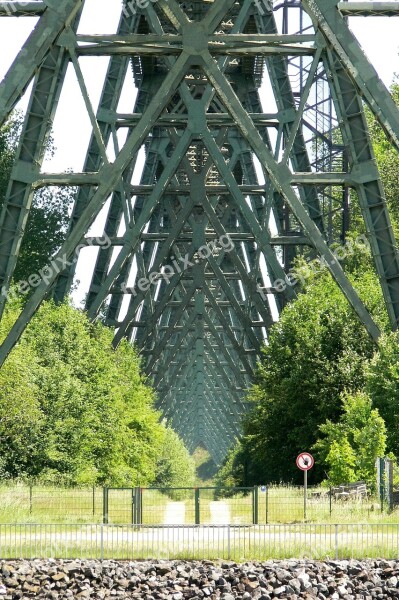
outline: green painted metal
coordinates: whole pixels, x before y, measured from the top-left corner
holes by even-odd
[[[394,144],[398,145],[399,112],[346,25],[345,17],[354,14],[397,14],[394,2],[338,2],[307,0],[273,10],[270,2],[224,0],[201,2],[158,1],[131,11],[126,2],[115,34],[102,35],[76,31],[82,2],[14,3],[14,14],[34,14],[40,18],[25,46],[30,58],[22,64],[19,57],[0,86],[0,121],[6,117],[34,75],[35,81],[17,158],[0,222],[0,309],[4,307],[36,188],[52,185],[77,185],[78,190],[67,240],[54,259],[63,264],[73,256],[77,245],[111,245],[98,251],[85,306],[91,319],[101,318],[115,330],[115,347],[125,338],[137,343],[146,372],[158,390],[158,406],[192,451],[199,445],[207,447],[218,464],[239,434],[241,417],[249,409],[245,398],[260,349],[281,309],[297,294],[297,289],[283,282],[296,254],[308,245],[312,256],[322,255],[329,270],[374,340],[380,332],[328,246],[344,236],[346,224],[336,231],[325,203],[326,188],[347,203],[348,189],[353,188],[358,196],[392,328],[396,327],[399,314],[399,261],[380,178],[369,139],[362,101],[364,97]],[[82,173],[43,173],[41,168],[44,146],[64,83],[66,66],[71,63],[93,128]],[[0,350],[2,364],[44,298],[52,293],[58,302],[68,295],[74,280],[76,262],[59,271],[53,270],[33,293]],[[81,57],[110,56],[98,109],[93,108],[81,66]],[[331,131],[312,125],[312,114],[324,109],[317,96],[320,84],[331,93],[331,122],[341,125],[342,145],[332,143]],[[119,102],[126,79],[133,76],[139,93],[131,113],[119,113]],[[87,233],[109,197],[110,203],[101,240]],[[275,106],[263,107],[259,89],[263,76],[268,78]],[[147,154],[140,184],[131,182],[142,146]],[[308,132],[332,154],[328,161],[316,156]],[[301,31],[290,27],[286,15],[301,9]],[[0,15],[8,16],[12,3],[0,3]],[[113,143],[116,161],[109,161],[107,149]],[[47,39],[38,38],[46,26],[50,30]],[[128,135],[123,143],[117,134],[122,131]]]
[[[56,0],[46,0],[46,8],[36,26],[8,71],[7,75],[0,84],[0,125],[2,125],[30,83],[49,51],[53,49],[56,41],[61,32],[68,26],[72,24],[83,4],[83,0],[66,0],[61,4]],[[22,4],[27,4],[26,10],[31,3],[16,2],[14,14],[18,14],[18,7],[24,8]],[[11,3],[6,3],[3,13],[8,14],[7,7]]]
[[[9,289],[27,222],[35,190],[31,184],[39,177],[40,167],[44,157],[44,152],[54,115],[68,63],[68,58],[64,49],[54,46],[47,55],[40,68],[36,77],[30,103],[27,112],[21,142],[17,151],[16,160],[7,189],[7,199],[2,208],[0,215],[0,288]],[[0,315],[2,315],[7,297],[4,295],[0,297]]]

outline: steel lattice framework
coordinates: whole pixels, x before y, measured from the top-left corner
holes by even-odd
[[[295,296],[295,286],[281,286],[295,254],[305,245],[324,258],[329,271],[374,340],[380,332],[330,249],[330,243],[346,235],[349,191],[354,190],[363,216],[392,327],[396,329],[399,316],[399,258],[362,105],[367,103],[394,146],[399,149],[399,111],[349,29],[346,17],[353,15],[399,15],[399,2],[338,2],[334,0],[287,0],[281,3],[264,0],[125,1],[118,28],[112,36],[80,32],[78,27],[85,0],[47,0],[34,2],[0,2],[1,17],[31,15],[40,18],[0,86],[0,124],[4,123],[32,80],[33,87],[7,196],[0,217],[0,310],[2,314],[36,189],[46,186],[76,186],[78,190],[67,238],[34,290],[0,349],[2,364],[43,300],[51,295],[61,302],[70,292],[75,273],[73,257],[78,246],[99,245],[85,307],[91,319],[101,318],[115,330],[115,346],[125,337],[135,341],[144,358],[144,367],[158,389],[159,406],[192,450],[201,444],[207,447],[218,463],[240,431],[240,418],[246,410],[245,395],[261,346],[279,311]],[[74,69],[92,126],[92,135],[82,173],[47,173],[42,171],[44,151],[68,69]],[[86,57],[110,56],[99,107],[92,106],[79,59]],[[119,114],[118,107],[124,83],[132,75],[139,93],[130,114]],[[106,205],[106,218],[103,240],[88,237],[89,227]],[[146,157],[140,185],[133,185],[132,178],[142,146]],[[265,76],[272,108],[265,113],[259,88]],[[336,214],[342,226],[337,231]]]

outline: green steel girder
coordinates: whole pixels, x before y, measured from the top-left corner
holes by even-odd
[[[205,389],[208,393],[218,397],[221,401],[213,403],[213,411],[217,416],[217,421],[214,426],[223,424],[224,433],[219,428],[219,435],[222,440],[224,437],[228,445],[228,440],[231,435],[239,436],[240,432],[240,428],[237,422],[238,409],[235,413],[232,410],[232,404],[228,393],[226,395],[222,389],[215,388],[215,383],[212,374],[212,369],[208,369],[205,375]],[[191,401],[189,403],[185,400],[181,402],[181,408],[178,406],[174,407],[173,414],[179,416],[179,422],[182,431],[186,429],[191,421],[195,429],[197,418],[195,402]],[[193,390],[194,384],[191,383],[187,391],[187,397],[194,397]]]
[[[184,383],[191,382],[191,379],[186,380],[186,372],[183,370],[179,373],[177,369],[181,369],[186,365],[192,367],[195,361],[196,357],[193,358],[193,348],[192,343],[195,339],[195,335],[192,335],[187,341],[187,347],[185,350],[185,354],[180,363],[178,363],[175,371],[172,376],[176,379],[176,388],[172,400],[177,402],[179,398],[179,390],[182,386],[179,385],[179,378],[183,384]],[[165,390],[168,394],[170,387],[163,387],[159,389],[162,391],[162,398],[160,401],[160,405],[167,403],[168,396],[164,394]],[[241,402],[241,396],[236,394],[234,390],[235,402],[242,408],[246,405]],[[230,391],[233,382],[229,380],[228,375],[226,380],[225,378],[225,383],[228,383],[227,387]],[[219,360],[216,364],[221,364]]]
[[[51,21],[49,40],[37,47],[42,59],[31,58],[24,66],[21,81],[16,82],[14,65],[0,91],[0,118],[6,113],[36,72],[36,93],[41,93],[40,125],[26,126],[12,180],[20,196],[14,208],[10,192],[7,211],[0,224],[0,276],[9,285],[35,189],[50,185],[75,185],[79,187],[68,238],[55,259],[70,259],[79,244],[92,244],[86,233],[110,195],[112,199],[103,232],[112,246],[98,253],[86,305],[92,320],[106,309],[106,323],[116,328],[115,346],[125,337],[135,342],[142,354],[144,366],[160,393],[158,404],[191,449],[205,444],[218,464],[239,433],[241,416],[248,408],[244,398],[263,338],[274,322],[269,295],[274,294],[279,311],[294,294],[290,285],[281,293],[276,282],[284,277],[299,246],[304,244],[323,255],[334,278],[375,340],[380,333],[325,242],[326,225],[318,191],[327,187],[354,188],[359,199],[392,326],[396,326],[399,313],[399,263],[379,175],[376,169],[360,98],[364,97],[394,142],[398,142],[398,112],[356,44],[342,15],[397,13],[392,3],[301,1],[315,25],[303,33],[281,33],[271,6],[259,12],[252,0],[220,0],[203,3],[160,0],[130,14],[126,5],[115,35],[75,34],[70,27],[84,2],[64,2],[57,15],[51,3],[15,3],[15,12],[42,15],[27,45],[33,47],[41,26]],[[44,143],[64,79],[67,61],[73,64],[93,130],[83,173],[56,174],[40,172]],[[305,131],[313,130],[306,113],[314,84],[324,64],[350,165],[333,173],[315,164]],[[58,301],[68,294],[76,270],[74,264],[60,274],[54,272],[32,295],[0,349],[1,364],[43,299],[54,289]],[[85,55],[111,56],[102,95],[96,115],[91,104],[78,57]],[[118,103],[131,61],[139,92],[132,114],[118,114]],[[186,258],[192,264],[171,277],[140,290],[138,280]],[[267,66],[277,112],[264,112],[258,90],[262,65]],[[234,242],[233,252],[214,248],[206,260],[198,260],[198,249],[228,233]],[[296,98],[291,83],[291,65],[306,61],[301,98]],[[145,144],[146,162],[140,185],[131,185],[139,150]],[[52,60],[59,72],[39,85],[40,74]],[[253,156],[258,158],[266,183],[259,186]],[[122,127],[127,133],[126,143],[119,150],[117,132]],[[114,142],[116,160],[109,164],[106,147]],[[273,215],[278,234],[270,232]],[[327,144],[325,131],[315,132]],[[6,12],[5,4],[0,2],[0,16]],[[127,316],[121,311],[127,296]],[[121,250],[114,261],[114,249]]]
[[[13,1],[15,0],[6,2],[2,1],[0,3],[0,16],[39,16],[43,15],[47,8],[48,3],[39,1],[29,2],[23,1]]]
[[[335,0],[302,0],[302,4],[314,22],[315,26],[320,30],[328,43],[335,51],[344,65],[347,73],[351,78],[356,86],[359,94],[369,105],[373,113],[399,151],[399,112],[392,97],[379,77],[374,67],[368,60],[339,10],[339,2]],[[374,3],[370,2],[369,13],[372,13]]]
[[[399,16],[399,7],[398,2],[394,0],[395,1],[381,2],[370,1],[364,2],[357,1],[353,2],[348,1],[338,2],[338,9],[343,16]]]
[[[152,137],[146,149],[146,160],[145,167],[143,171],[142,182],[147,183],[154,181],[159,174],[159,169],[168,162],[167,152],[170,144],[170,139],[166,132],[162,131],[153,132]],[[142,251],[135,252],[135,256],[138,264],[138,269],[137,280],[149,273],[151,256],[154,250],[154,244],[145,243]],[[161,199],[158,205],[154,210],[150,218],[147,231],[153,233],[159,230],[161,219],[166,220],[161,216],[165,213],[171,199],[166,193]],[[133,254],[127,260],[114,284],[112,291],[113,292],[125,284],[127,280],[133,264]],[[108,318],[117,320],[123,295],[112,293],[108,314]],[[134,203],[133,219],[134,224],[139,218],[145,202],[145,198],[139,195]],[[147,78],[144,78],[143,84],[140,90],[139,98],[140,100],[143,93],[143,86],[146,92],[143,99],[147,104],[149,96],[148,91],[153,85],[147,83]],[[144,303],[142,311],[142,318],[146,316],[147,308]],[[149,298],[150,305],[153,305],[153,299],[151,294]],[[106,278],[107,273],[103,274],[102,285]],[[164,222],[163,229],[170,231]],[[129,180],[125,184],[128,189]],[[119,342],[115,337],[115,345]],[[120,328],[117,335],[121,333]],[[140,331],[137,337],[140,338]]]
[[[169,377],[173,382],[174,373],[172,368],[171,374],[167,372],[169,371],[164,371],[156,376],[154,382],[158,386],[168,373]],[[170,364],[179,348],[180,347],[176,346],[171,354],[164,354],[164,359]],[[232,345],[230,350],[228,350],[227,340],[225,339],[223,344],[221,344],[222,353],[228,351],[234,352],[235,356],[239,357]],[[181,337],[184,339],[188,332],[188,322],[185,327],[182,328]],[[248,373],[251,374],[251,370],[248,364]],[[204,320],[209,322],[207,315]],[[216,326],[212,325],[214,331],[216,331],[215,327]],[[228,326],[227,331],[229,331],[232,329]],[[226,331],[226,329],[224,326],[223,330]],[[211,325],[209,328],[211,329]]]
[[[220,402],[213,403],[212,407],[218,419],[217,424],[224,424],[224,430],[229,435],[223,436],[219,429],[219,434],[222,438],[226,436],[228,444],[228,439],[231,434],[238,436],[240,432],[239,426],[237,424],[237,417],[240,413],[237,408],[236,413],[232,412],[232,405],[230,395],[225,393],[222,389],[215,388],[214,379],[211,379],[211,373],[205,373],[205,388],[208,392],[216,395],[220,398]],[[184,395],[178,403],[179,395],[174,398],[174,404],[170,408],[171,419],[174,415],[178,415],[178,427],[181,431],[185,430],[192,420],[194,428],[197,421],[196,407],[195,403],[192,399],[194,396],[193,389],[196,385],[194,378],[188,385]],[[188,397],[192,398],[190,402],[185,399]],[[164,413],[168,416],[167,408]],[[194,362],[190,367],[196,366]]]
[[[145,35],[127,36],[110,36],[101,36],[102,42],[86,44],[95,40],[84,36],[77,37],[77,41],[85,42],[84,46],[75,46],[77,56],[96,56],[131,55],[138,54],[142,55],[171,56],[179,55],[182,50],[184,41],[183,36],[152,36]],[[256,43],[252,44],[249,35],[241,35],[242,43],[240,44],[238,39],[231,41],[232,36],[217,35],[209,38],[208,47],[212,55],[237,56],[271,54],[302,56],[311,56],[316,52],[312,45],[298,46],[295,42],[303,42],[303,36],[293,40],[294,44],[282,40],[276,41],[275,36],[257,36]]]
[[[211,405],[211,400],[206,399],[205,393],[201,398],[203,409],[200,414],[193,408],[180,426],[180,420],[175,418],[171,420],[172,426],[179,432],[186,443],[190,451],[194,451],[197,446],[200,445],[197,441],[192,445],[196,439],[209,448],[217,463],[221,463],[230,446],[229,440],[234,439],[234,432],[227,425],[223,426],[226,422],[222,415],[218,416],[216,412],[209,409]],[[208,398],[212,398],[215,404],[215,399],[208,394]],[[236,434],[235,437],[238,438],[240,434]],[[218,426],[218,422],[222,424]]]
[[[119,331],[118,333],[120,333]]]
[[[183,52],[168,74],[165,80],[166,91],[162,88],[155,94],[141,120],[129,137],[116,159],[113,165],[104,165],[100,168],[99,175],[100,184],[85,208],[75,226],[70,233],[68,238],[55,257],[54,261],[69,259],[83,237],[87,232],[89,227],[105,203],[108,196],[119,183],[120,177],[130,163],[132,157],[139,149],[175,91],[185,73],[190,57]],[[27,302],[20,316],[2,346],[0,354],[0,364],[2,364],[9,353],[22,334],[27,324],[34,314],[56,280],[58,275],[54,269],[47,279],[40,284]]]
[[[254,367],[249,363],[246,353],[246,349],[240,345],[230,328],[226,317],[223,313],[222,309],[218,305],[209,287],[206,287],[206,295],[209,301],[218,320],[223,327],[226,334],[232,346],[236,353],[240,356],[242,364],[245,370],[250,375]],[[255,354],[261,350],[259,348],[255,348]]]
[[[369,241],[372,247],[372,253],[384,296],[388,313],[392,326],[396,329],[398,324],[399,314],[399,255],[385,200],[384,192],[380,178],[368,130],[366,118],[362,109],[362,101],[356,93],[355,87],[337,55],[332,51],[328,51],[326,56],[327,72],[334,82],[332,88],[338,114],[342,122],[341,129],[345,144],[348,149],[349,161],[352,173],[356,173],[360,182],[355,188],[367,230]]]
[[[158,272],[169,253],[173,244],[178,236],[194,207],[194,200],[192,198],[183,205],[181,211],[177,216],[172,228],[168,232],[168,238],[162,246],[152,266],[152,272]],[[148,293],[148,290],[139,290],[138,292],[134,291],[135,295],[129,306],[127,314],[120,326],[115,338],[115,345],[119,344],[125,335],[130,324],[134,319],[140,304]],[[150,332],[151,328],[155,326],[163,311],[174,289],[182,277],[182,273],[176,273],[173,277],[168,288],[164,293],[162,297],[162,301],[156,306],[155,311],[147,328],[147,336]],[[187,252],[190,262],[194,254],[195,250],[193,244]]]
[[[186,292],[182,300],[181,304],[175,312],[174,310],[173,316],[168,324],[168,329],[160,340],[151,352],[152,357],[146,366],[147,373],[151,373],[153,367],[161,355],[163,350],[173,333],[174,327],[180,320],[184,313],[190,300],[193,298],[197,289],[197,284],[194,282]],[[192,319],[196,318],[196,314],[193,311]]]
[[[46,0],[46,7],[37,24],[8,71],[0,86],[0,127],[4,123],[25,91],[46,57],[49,51],[53,51],[59,35],[68,27],[72,25],[83,4],[83,0],[64,0],[61,5],[57,0]],[[27,4],[26,8],[33,3],[16,2],[14,14],[18,14],[18,10],[23,4]],[[5,14],[9,14],[6,7],[13,3],[3,3]]]
[[[68,56],[64,49],[54,45],[47,54],[37,73],[34,84],[28,109],[25,118],[23,130],[5,199],[0,215],[0,288],[5,291],[9,289],[29,215],[35,190],[32,186],[32,179],[38,178],[47,142],[68,64]],[[3,293],[0,297],[0,317],[5,307],[7,295]]]
[[[151,215],[157,207],[158,203],[165,191],[170,180],[173,176],[180,162],[181,157],[187,150],[192,137],[190,131],[185,131],[182,135],[178,143],[168,164],[157,182],[153,192],[147,202],[136,223],[128,229],[125,235],[125,244],[117,258],[108,273],[106,278],[103,282],[101,291],[93,302],[88,313],[91,318],[95,318],[118,277],[121,270],[140,242],[140,236],[144,229]]]
[[[113,56],[110,60],[99,104],[98,113],[99,128],[105,144],[111,139],[113,125],[101,119],[101,114],[105,111],[117,110],[130,60],[126,57]],[[108,237],[115,235],[119,227],[122,210],[122,194],[120,190],[114,190],[107,220],[104,230]],[[98,172],[103,162],[97,140],[93,133],[91,138],[84,166],[84,172]],[[59,277],[55,289],[54,296],[57,301],[62,301],[72,287],[75,270],[75,265],[62,272]],[[93,189],[86,187],[80,187],[71,218],[71,229],[75,225],[93,193]],[[102,282],[101,273],[108,271],[112,253],[106,251],[99,255],[95,269],[93,279]],[[129,17],[122,14],[118,27],[118,33],[124,34],[133,31],[137,25],[137,17]],[[125,177],[131,175],[134,168],[137,156],[134,156],[124,175]],[[93,299],[93,291],[91,288],[86,302],[89,306]],[[147,105],[139,103],[139,110],[145,110]],[[130,128],[128,135],[133,132]]]
[[[282,56],[271,56],[268,60],[266,64],[269,74],[271,84],[274,91],[278,110],[292,116],[292,118],[282,121],[282,128],[287,140],[290,140],[290,156],[294,171],[303,172],[311,172],[311,166],[303,134],[301,129],[295,127],[295,123],[296,117],[301,114],[296,108],[295,98],[292,90],[289,78],[287,61]],[[300,190],[301,198],[308,210],[309,214],[321,232],[324,233],[324,225],[319,201],[317,191],[313,188],[305,188]],[[278,30],[275,18],[272,10],[257,15],[259,29],[264,33],[276,34]],[[316,52],[316,59],[318,55]]]
[[[253,323],[249,317],[245,313],[240,306],[234,293],[231,287],[227,281],[221,269],[213,257],[209,256],[209,264],[213,271],[220,285],[221,290],[223,291],[226,297],[230,302],[232,308],[237,316],[238,321],[242,323],[250,342],[252,343],[253,347],[257,347],[259,341],[255,336],[252,330]],[[267,329],[273,324],[271,318],[267,320],[265,325]]]
[[[270,243],[270,236],[266,229],[262,229],[238,187],[236,181],[224,159],[210,132],[209,131],[204,134],[203,138],[205,145],[213,159],[216,167],[219,171],[222,178],[230,188],[231,194],[238,207],[249,226],[253,234],[264,253],[265,258],[269,268],[268,269],[272,279],[284,279],[285,274]],[[292,288],[287,289],[288,299],[293,299],[294,293]]]
[[[235,374],[235,380],[242,390],[245,392],[248,384],[241,375],[241,373],[237,373],[237,369],[235,364],[223,343],[223,342],[219,337],[216,332],[212,330],[213,337],[216,343],[217,347],[224,350],[222,354],[226,360],[229,368],[228,372],[225,370],[224,365],[220,360],[220,356],[217,355],[213,347],[210,345],[209,340],[205,340],[205,345],[208,351],[210,356],[214,359],[215,364],[220,365],[221,371],[224,377],[225,381],[231,383],[232,379]],[[239,402],[242,396],[238,396],[238,400]],[[245,407],[245,402],[241,404]]]
[[[271,319],[269,309],[263,302],[259,294],[256,293],[256,286],[248,274],[246,269],[239,256],[234,252],[228,255],[246,287],[247,291],[251,293],[254,302],[259,313],[266,322],[270,322]],[[202,201],[203,207],[212,226],[220,239],[228,233],[223,223],[219,219],[214,208],[209,201],[205,195]]]
[[[234,91],[226,78],[222,77],[213,59],[207,52],[203,51],[201,55],[204,63],[204,70],[215,87],[228,112],[237,120],[237,125],[267,171],[273,184],[286,200],[290,206],[293,213],[296,217],[320,254],[324,256],[328,268],[354,310],[362,321],[373,339],[377,341],[381,333],[350,283],[340,265],[335,259],[334,255],[324,240],[319,230],[294,192],[290,184],[291,178],[291,171],[286,165],[277,163],[269,150],[265,147],[257,130],[240,103]]]

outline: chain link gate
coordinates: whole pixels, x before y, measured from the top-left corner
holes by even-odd
[[[115,523],[141,525],[224,525],[228,524],[241,525],[248,525],[259,524],[259,498],[258,487],[238,488],[222,488],[208,487],[186,488],[103,488],[103,524]]]
[[[138,525],[142,524],[142,492],[141,488],[136,487],[132,488],[103,488],[103,524],[116,523],[130,523]]]

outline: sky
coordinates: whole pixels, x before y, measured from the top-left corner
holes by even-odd
[[[62,172],[69,169],[81,172],[91,132],[91,126],[72,67],[68,72],[53,128],[55,145],[57,149],[54,158],[46,161],[43,170],[51,172]],[[399,17],[358,17],[350,19],[350,26],[384,83],[389,87],[394,79],[395,73],[399,73]],[[0,79],[2,79],[37,20],[33,18],[5,18],[0,18]],[[121,4],[121,0],[87,0],[80,24],[79,33],[114,33],[119,19]],[[96,110],[108,62],[107,58],[85,57],[80,60],[91,102]],[[87,265],[93,260],[96,250],[88,248],[83,251],[84,255],[78,266],[78,277],[82,282],[77,297],[82,299],[87,290],[88,280]],[[132,78],[126,83],[119,108],[119,112],[132,112],[136,96],[136,91]],[[90,231],[90,235],[98,235],[102,233],[103,218],[99,218]],[[134,178],[135,183],[139,182],[142,161],[139,161]],[[26,107],[28,94],[19,106]],[[111,161],[114,153],[110,148],[109,154]],[[119,141],[123,142],[123,131]]]

